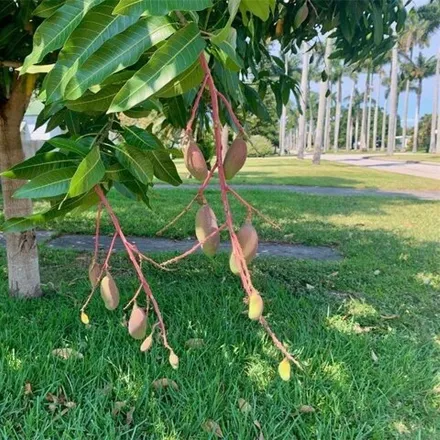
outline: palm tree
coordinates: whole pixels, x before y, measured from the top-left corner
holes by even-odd
[[[330,124],[331,120],[332,100],[332,83],[330,80],[328,83],[328,95],[326,98],[325,122],[324,125],[324,152],[327,152],[329,148],[330,142]]]
[[[360,145],[360,149],[364,150],[368,149],[367,138],[367,119],[368,101],[370,94],[370,81],[372,69],[373,67],[372,60],[367,60],[364,64],[364,68],[366,68],[367,72],[365,83],[364,97],[363,102],[362,115],[361,122]]]
[[[392,50],[391,73],[390,95],[389,99],[390,103],[388,135],[387,152],[388,155],[392,155],[395,149],[396,131],[397,110],[398,104],[398,73],[399,69],[398,56],[398,46],[397,41]]]
[[[301,90],[300,105],[301,110],[299,118],[299,128],[298,151],[298,159],[304,159],[304,151],[306,147],[306,118],[308,99],[309,81],[309,77],[310,55],[308,43],[303,41],[302,48],[303,55],[302,59]]]
[[[405,28],[399,37],[399,45],[402,55],[407,58],[413,59],[413,53],[415,46],[425,46],[428,42],[428,22],[420,18],[420,17],[416,9],[411,9],[405,23]],[[404,98],[404,108],[402,126],[402,146],[406,145],[407,122],[408,116],[408,105],[411,82],[411,78],[407,77]]]
[[[440,87],[440,48],[437,54],[436,71],[436,78],[434,92],[433,103],[433,107],[431,127],[430,140],[429,153],[440,153],[440,151],[436,147],[436,132],[439,139],[440,137],[440,125],[437,124],[437,112],[440,116],[440,112],[438,112],[439,96],[438,98]]]
[[[335,115],[334,134],[334,138],[333,149],[336,153],[338,150],[339,137],[340,125],[341,114],[342,102],[342,79],[344,71],[342,64],[340,62],[336,62],[332,70],[332,79],[336,84],[336,108]]]
[[[331,55],[333,47],[333,41],[331,38],[327,38],[326,42],[325,51],[325,71],[326,79],[323,78],[320,85],[319,100],[318,114],[316,131],[315,148],[313,158],[313,164],[319,164],[320,162],[321,155],[324,137],[324,124],[326,101],[326,96],[328,89],[328,78],[330,75],[330,63],[329,56]]]
[[[357,84],[358,77],[356,72],[353,70],[349,76],[353,82],[352,89],[350,95],[349,103],[347,120],[346,141],[346,148],[347,152],[351,147],[352,143],[353,132],[352,121],[353,106],[353,102]]]
[[[366,135],[367,133],[366,140],[366,149],[369,150],[371,137],[370,135],[371,129],[372,106],[373,83],[374,77],[374,72],[372,72],[370,80],[369,92],[368,105],[368,113],[367,120]]]
[[[373,138],[372,147],[373,151],[376,151],[377,147],[378,124],[379,108],[380,97],[382,76],[384,72],[380,67],[378,70],[379,80],[377,84],[376,100],[375,105],[373,121]]]
[[[413,62],[410,57],[404,56],[408,62],[405,67],[405,70],[411,80],[415,81],[417,85],[416,94],[417,98],[416,105],[414,127],[413,152],[417,152],[418,140],[419,120],[423,81],[425,78],[435,75],[436,65],[436,61],[434,57],[425,57],[421,51]]]

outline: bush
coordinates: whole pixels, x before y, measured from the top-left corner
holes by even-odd
[[[270,140],[264,136],[260,135],[252,135],[248,144],[248,156],[253,156],[262,157],[273,154],[274,148]]]

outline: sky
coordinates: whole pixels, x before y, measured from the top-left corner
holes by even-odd
[[[423,90],[421,102],[421,116],[427,113],[432,113],[434,93],[434,77],[426,79],[423,83]],[[440,30],[430,38],[428,47],[421,49],[425,56],[436,56],[436,54],[440,48]],[[412,126],[414,122],[414,118],[416,103],[416,97],[414,92],[410,93],[408,111],[408,125]],[[344,78],[343,89],[343,97],[349,96],[353,84],[349,78]],[[421,6],[422,5],[428,3],[429,0],[413,0],[408,8]],[[365,79],[365,75],[359,75],[358,86],[359,91],[364,90]],[[403,94],[401,94],[399,98],[399,114],[403,115]],[[379,80],[377,79],[374,85],[373,97],[376,96]],[[384,98],[383,94],[384,90],[382,88],[381,92],[380,105],[384,106]],[[314,91],[318,91],[319,87],[319,84],[315,84],[311,87]],[[389,76],[390,67],[385,65],[385,70]],[[414,52],[416,56],[420,50],[418,47]]]

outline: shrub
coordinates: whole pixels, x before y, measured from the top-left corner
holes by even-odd
[[[254,135],[250,137],[250,141],[248,144],[248,156],[253,156],[262,157],[273,154],[274,148],[270,140],[264,136],[260,135]]]

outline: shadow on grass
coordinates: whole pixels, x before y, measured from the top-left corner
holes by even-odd
[[[113,313],[106,311],[97,297],[90,306],[91,327],[87,328],[78,320],[78,311],[88,292],[87,271],[90,255],[44,249],[42,253],[42,272],[47,298],[31,302],[12,301],[5,296],[6,280],[0,280],[2,299],[0,303],[0,432],[8,438],[34,438],[37,431],[46,438],[85,438],[91,436],[113,438],[201,439],[212,438],[200,428],[207,419],[217,420],[227,438],[254,439],[258,433],[253,420],[259,420],[267,439],[396,439],[406,431],[409,438],[437,438],[440,419],[438,411],[439,400],[433,389],[439,384],[437,361],[440,351],[434,336],[440,332],[438,286],[424,283],[419,274],[439,273],[438,243],[407,240],[383,230],[367,231],[353,227],[336,233],[350,232],[352,237],[339,243],[346,257],[341,263],[323,263],[260,258],[253,265],[255,284],[264,296],[266,314],[275,331],[305,365],[305,372],[293,371],[292,382],[282,383],[275,373],[280,357],[257,324],[247,319],[239,280],[228,272],[227,255],[210,260],[198,255],[184,262],[171,274],[148,269],[150,282],[163,311],[171,343],[180,357],[181,365],[176,372],[169,367],[166,353],[158,340],[148,354],[139,353],[139,344],[128,338],[121,308]],[[137,284],[125,258],[118,254],[112,262],[112,272],[117,280],[124,302],[135,292]],[[57,419],[44,401],[47,392],[58,393],[60,388],[78,406]],[[69,346],[85,354],[82,361],[63,361],[50,358],[52,348]],[[151,387],[152,380],[165,376],[176,381],[180,391],[157,392]],[[185,348],[185,340],[202,337],[206,344],[199,350]],[[251,406],[249,415],[239,412],[237,401],[243,397]],[[110,415],[117,401],[126,401],[128,407],[115,416]],[[127,426],[125,414],[131,406],[135,407],[134,424]],[[32,385],[33,395],[24,396],[23,387],[28,380]],[[307,227],[318,237],[322,226],[311,223]],[[300,413],[301,405],[311,405],[316,412]]]

